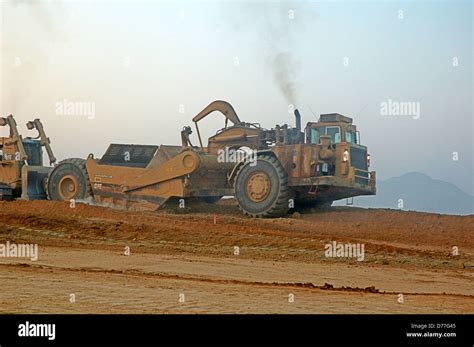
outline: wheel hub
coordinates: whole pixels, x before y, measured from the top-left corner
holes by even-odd
[[[252,201],[256,202],[260,202],[266,199],[269,194],[270,190],[270,180],[267,174],[259,171],[250,176],[247,182],[246,191],[248,196]]]
[[[78,183],[76,178],[74,176],[68,175],[66,176],[65,176],[60,180],[58,190],[59,194],[63,200],[68,200],[74,198],[76,195],[78,187]]]

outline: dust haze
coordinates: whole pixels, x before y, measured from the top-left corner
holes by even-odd
[[[27,29],[16,31],[11,38],[9,30],[2,25],[2,60],[5,65],[13,65],[15,69],[7,68],[3,64],[1,74],[2,78],[1,109],[3,115],[3,108],[8,107],[7,113],[15,114],[21,110],[21,105],[27,102],[32,93],[42,92],[41,83],[47,76],[45,69],[49,64],[48,49],[48,43],[58,38],[60,33],[55,29],[54,21],[50,12],[51,5],[39,2],[16,0],[0,4],[1,12],[6,14],[15,13],[21,14],[23,20],[28,22]],[[61,10],[61,3],[54,3],[55,10]]]

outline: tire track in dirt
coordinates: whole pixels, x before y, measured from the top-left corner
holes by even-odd
[[[0,268],[5,267],[39,270],[65,272],[99,273],[121,275],[157,278],[200,282],[227,285],[240,285],[255,286],[274,287],[297,288],[301,288],[313,290],[321,290],[341,292],[351,292],[377,294],[392,295],[398,295],[399,291],[382,291],[372,286],[363,288],[346,286],[336,287],[328,283],[320,286],[310,282],[296,282],[292,283],[278,282],[267,282],[230,279],[207,278],[200,276],[153,272],[154,273],[135,270],[121,270],[86,267],[80,267],[72,268],[56,266],[37,265],[22,263],[11,263],[9,264],[0,264]],[[474,295],[451,293],[436,293],[404,292],[403,295],[417,295],[444,296],[461,297],[474,299]]]

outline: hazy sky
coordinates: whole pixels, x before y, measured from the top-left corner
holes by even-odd
[[[26,120],[38,117],[42,119],[58,159],[84,157],[91,152],[100,157],[110,143],[179,144],[181,127],[191,124],[191,118],[214,99],[222,99],[231,102],[242,120],[258,122],[268,129],[278,123],[295,123],[287,105],[292,101],[300,108],[304,123],[317,120],[313,114],[336,112],[352,117],[372,155],[372,168],[384,179],[412,171],[419,171],[454,184],[473,195],[473,7],[471,1],[369,2],[344,1],[334,2],[122,1],[77,1],[55,2],[1,1],[1,68],[0,111],[2,116],[14,113],[24,135]],[[381,115],[381,103],[389,102],[412,102],[419,106],[419,117],[408,115]],[[61,114],[57,108],[66,101],[94,107],[94,116]],[[208,136],[224,125],[222,118],[216,115],[205,122],[204,133]],[[283,58],[282,65],[275,66],[276,57]],[[282,82],[291,99],[281,91]],[[453,160],[453,152],[457,152],[458,160]]]

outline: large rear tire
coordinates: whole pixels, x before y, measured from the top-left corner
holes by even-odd
[[[240,210],[246,215],[259,218],[264,217],[279,217],[285,215],[289,209],[289,198],[290,194],[288,186],[288,181],[287,174],[279,161],[274,156],[262,156],[257,158],[257,164],[249,162],[241,166],[236,175],[234,183],[234,193]]]
[[[49,200],[65,201],[76,200],[83,200],[92,196],[92,191],[85,165],[85,159],[76,158],[62,160],[51,172],[48,177],[46,190]]]

